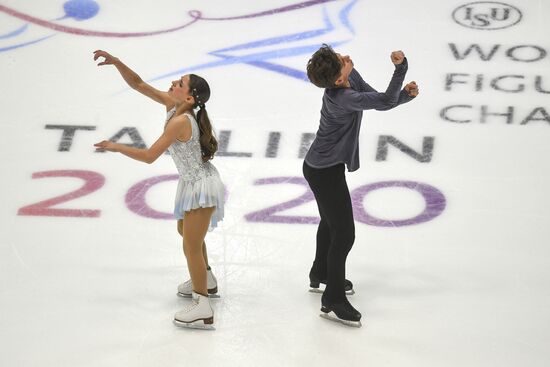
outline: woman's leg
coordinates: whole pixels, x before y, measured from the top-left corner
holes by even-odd
[[[186,212],[182,223],[184,252],[186,256],[189,270],[195,293],[196,292],[206,296],[208,295],[207,287],[206,264],[203,252],[203,243],[210,223],[211,217],[216,207],[209,208],[201,208]]]
[[[203,240],[202,249],[204,258],[207,268],[209,268],[209,265],[207,251],[205,242]],[[180,218],[177,222],[177,229],[179,233],[182,237],[183,239],[183,220],[181,219]],[[185,254],[185,246],[181,246],[183,247],[184,256]]]

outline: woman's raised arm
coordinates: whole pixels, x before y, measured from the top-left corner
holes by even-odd
[[[168,93],[159,90],[144,82],[139,75],[132,70],[116,57],[113,56],[107,52],[102,50],[96,50],[94,53],[94,61],[103,56],[104,60],[98,64],[98,66],[109,65],[114,65],[129,86],[142,94],[166,106],[167,110],[173,107],[175,103]]]

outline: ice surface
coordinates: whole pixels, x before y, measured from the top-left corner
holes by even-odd
[[[509,19],[521,12],[521,21],[494,20],[485,4],[470,5],[470,25],[485,25],[485,29],[468,28],[453,19],[453,11],[470,1],[310,1],[294,7],[299,1],[146,1],[1,1],[0,6],[0,147],[2,155],[0,257],[0,365],[5,366],[435,366],[547,366],[550,359],[549,195],[550,83],[548,1],[508,1]],[[421,89],[418,99],[389,112],[365,111],[361,135],[361,169],[347,176],[356,211],[356,243],[348,259],[347,274],[357,289],[350,302],[363,313],[362,329],[348,328],[319,318],[320,297],[308,292],[308,273],[314,252],[316,205],[311,201],[280,205],[306,194],[301,172],[303,144],[317,128],[322,91],[304,81],[304,68],[311,53],[325,41],[342,53],[351,55],[357,69],[370,84],[383,92],[393,70],[388,54],[402,48],[410,62],[406,81],[416,80]],[[145,215],[169,216],[173,206],[175,166],[167,155],[148,166],[113,153],[94,153],[93,144],[129,128],[120,142],[152,144],[163,130],[164,108],[129,89],[113,67],[98,68],[91,58],[95,49],[105,49],[121,59],[157,88],[167,89],[171,80],[191,71],[206,77],[213,89],[208,109],[219,136],[228,144],[214,161],[228,189],[226,219],[206,240],[222,298],[214,301],[216,332],[182,330],[172,324],[173,315],[190,301],[175,296],[177,285],[188,277],[175,220],[149,218]],[[34,204],[83,188],[85,193],[39,211]],[[129,189],[155,177],[159,180],[141,197]],[[468,25],[463,7],[454,17]],[[495,5],[497,20],[504,15],[502,5]],[[418,160],[395,147],[416,151]]]

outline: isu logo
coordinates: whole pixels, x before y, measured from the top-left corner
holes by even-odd
[[[452,14],[454,21],[461,25],[470,28],[482,30],[496,30],[510,27],[520,22],[522,18],[522,14],[520,10],[514,6],[499,2],[481,1],[483,2],[474,2],[463,5],[455,9]]]

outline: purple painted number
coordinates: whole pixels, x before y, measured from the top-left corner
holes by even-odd
[[[68,177],[79,178],[84,181],[83,185],[78,189],[69,193],[26,206],[19,209],[18,215],[27,216],[46,216],[69,217],[99,217],[101,212],[96,209],[75,209],[53,208],[53,206],[67,202],[90,194],[101,188],[104,184],[105,180],[104,176],[96,172],[81,170],[55,170],[51,171],[37,172],[32,175],[32,179]]]
[[[446,200],[444,195],[437,189],[427,184],[410,181],[386,181],[365,185],[353,190],[350,194],[352,201],[354,216],[357,221],[370,225],[384,227],[397,227],[418,224],[429,221],[440,215],[446,207]],[[402,187],[416,191],[422,195],[426,203],[426,206],[423,212],[412,218],[404,220],[385,220],[374,217],[368,214],[364,208],[363,203],[363,199],[369,192],[389,187]],[[304,186],[306,191],[301,196],[286,202],[261,210],[248,214],[244,217],[251,222],[284,223],[311,224],[318,224],[320,219],[312,216],[291,216],[273,215],[276,213],[285,210],[293,208],[314,200],[314,196],[305,180],[300,177],[275,177],[256,180],[254,185],[281,184],[294,184]]]
[[[354,190],[351,195],[355,219],[360,222],[374,226],[387,227],[398,227],[418,224],[429,221],[440,215],[446,207],[446,200],[444,195],[437,189],[429,185],[412,181],[385,181],[362,186]],[[364,208],[363,203],[363,199],[369,192],[390,187],[402,187],[416,191],[422,195],[425,201],[426,206],[423,212],[412,218],[404,220],[383,220],[369,215]]]
[[[151,208],[146,201],[146,194],[151,187],[157,184],[168,181],[176,181],[179,179],[179,175],[175,174],[165,175],[152,177],[139,182],[130,188],[126,195],[125,200],[128,209],[137,214],[144,217],[156,219],[175,219],[173,213],[167,213],[158,211]],[[224,193],[225,197],[227,201],[228,193],[226,188]]]
[[[170,175],[165,175],[153,177],[139,182],[130,188],[126,195],[125,200],[128,209],[137,214],[148,218],[159,219],[174,219],[174,215],[171,213],[160,212],[153,209],[146,203],[146,195],[148,190],[153,186],[161,182],[178,180],[179,176],[175,173]]]
[[[309,216],[291,216],[273,215],[276,213],[288,209],[293,208],[314,200],[314,196],[309,187],[305,179],[300,177],[275,177],[271,178],[258,179],[253,183],[256,185],[279,184],[294,184],[304,186],[305,193],[294,199],[274,206],[245,215],[246,219],[251,222],[285,223],[317,224],[321,220],[317,217]]]

